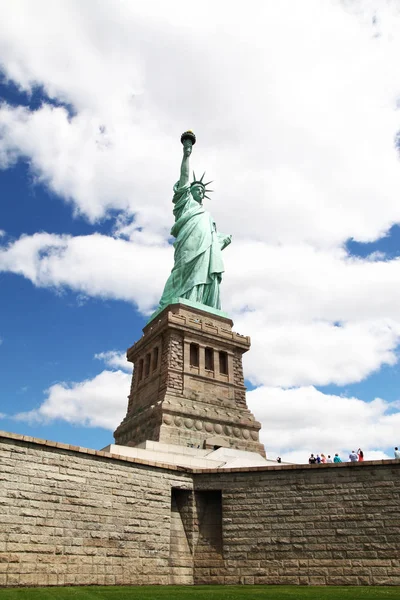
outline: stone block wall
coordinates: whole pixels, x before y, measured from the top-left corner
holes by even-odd
[[[222,502],[221,491],[197,491],[194,493],[195,505],[195,538],[193,562],[193,575],[195,584],[208,584],[210,580],[213,576],[217,576],[216,581],[218,581],[218,577],[223,573],[225,565],[224,560],[222,522]]]
[[[171,508],[170,539],[170,583],[193,584],[193,494],[190,490],[172,489]]]
[[[159,468],[130,459],[117,459],[108,454],[48,442],[36,443],[15,435],[0,438],[0,585],[7,586],[170,584],[170,544],[171,488],[192,488],[191,476],[172,468]],[[174,582],[180,583],[179,572]]]
[[[0,586],[188,584],[194,583],[213,584],[400,585],[400,461],[385,461],[332,465],[300,465],[205,471],[151,464],[145,461],[0,432]]]
[[[181,583],[192,583],[197,584],[208,583],[211,572],[215,574],[224,568],[222,536],[222,510],[221,493],[217,491],[204,491],[194,492],[180,489],[172,490],[171,539],[171,548],[170,555],[171,575],[170,580],[172,584],[177,580]]]
[[[246,390],[243,377],[242,356],[250,347],[250,339],[232,331],[232,320],[215,315],[177,303],[167,307],[143,329],[144,335],[127,352],[128,360],[135,363],[127,414],[114,433],[116,443],[120,445],[138,445],[148,440],[185,446],[190,445],[201,448],[209,445],[208,439],[221,438],[219,445],[255,452],[265,456],[264,446],[259,442],[260,423],[256,420],[246,405]]]
[[[210,583],[243,584],[362,585],[400,585],[400,461],[375,461],[358,464],[285,466],[236,470],[230,473],[196,473],[195,478],[195,490],[216,489],[222,492],[222,521],[224,566],[216,572],[205,566],[198,565],[195,570],[195,580]]]

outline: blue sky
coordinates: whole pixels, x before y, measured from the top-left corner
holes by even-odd
[[[11,415],[29,410],[42,404],[47,387],[58,381],[79,381],[94,377],[101,369],[101,362],[93,357],[96,353],[113,348],[123,349],[139,338],[145,320],[136,313],[132,305],[115,300],[107,301],[81,296],[67,289],[55,291],[36,287],[19,275],[4,272],[0,274],[1,292],[0,302],[2,342],[0,350],[2,360],[1,379],[1,411]],[[38,231],[46,231],[59,234],[88,235],[94,231],[109,232],[111,224],[107,221],[94,227],[82,219],[73,217],[71,209],[43,186],[34,184],[26,162],[21,161],[15,167],[0,172],[0,222],[7,235],[2,239],[7,243],[24,235],[30,235]],[[113,441],[111,432],[100,428],[91,428],[54,422],[50,425],[30,424],[5,417],[1,428],[9,431],[91,447],[99,448]],[[3,86],[2,98],[7,101],[7,86]],[[17,98],[14,92],[11,97],[14,102]]]
[[[181,155],[180,132],[191,127],[199,138],[192,156],[194,168],[215,180],[213,198],[207,205],[222,232],[233,234],[233,244],[224,252],[226,269],[222,291],[223,309],[232,316],[237,331],[252,337],[252,349],[245,359],[249,406],[263,425],[262,439],[269,455],[302,462],[310,452],[347,453],[361,445],[369,458],[388,457],[400,442],[399,359],[400,327],[400,162],[394,140],[400,129],[398,59],[400,48],[400,18],[391,2],[308,3],[300,8],[291,3],[258,2],[258,20],[244,13],[242,3],[214,6],[211,21],[206,11],[177,1],[167,6],[154,0],[141,7],[136,2],[58,2],[22,0],[11,7],[0,3],[0,401],[1,429],[99,449],[112,441],[112,432],[125,414],[130,374],[123,352],[138,339],[148,316],[156,306],[173,261],[169,232],[172,222],[171,189],[178,176]]]

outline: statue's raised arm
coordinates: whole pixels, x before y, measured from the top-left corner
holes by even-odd
[[[181,135],[181,140],[183,147],[183,156],[181,166],[180,178],[179,183],[179,188],[189,183],[190,172],[189,161],[190,156],[192,152],[192,148],[196,141],[195,135],[191,132],[188,131]]]
[[[220,310],[220,285],[224,269],[221,254],[223,249],[231,243],[231,236],[227,236],[217,232],[215,223],[208,211],[203,207],[203,199],[209,197],[205,194],[213,190],[207,190],[208,183],[203,183],[204,175],[197,181],[195,173],[193,182],[189,184],[189,160],[196,138],[193,132],[189,131],[182,134],[181,139],[183,146],[183,156],[179,181],[175,184],[173,200],[175,222],[171,230],[171,235],[175,237],[174,248],[174,266],[167,281],[161,298],[158,312],[170,304],[186,300],[200,308],[208,307],[212,309]]]

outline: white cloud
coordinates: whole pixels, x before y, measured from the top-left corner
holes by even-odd
[[[384,260],[365,260],[350,256],[343,248],[333,249],[318,249],[310,245],[276,245],[246,240],[231,245],[225,255],[226,270],[222,290],[224,302],[234,314],[240,313],[244,303],[250,311],[261,310],[267,320],[277,322],[293,321],[312,318],[317,320],[340,321],[377,319],[382,317],[396,319],[400,318],[400,292],[397,283],[400,277],[400,259]]]
[[[99,3],[58,2],[56,8],[50,1],[24,2],[0,3],[0,53],[5,74],[27,91],[39,83],[51,97],[72,104],[77,114],[71,118],[63,107],[42,106],[36,112],[5,106],[0,110],[1,150],[4,165],[22,155],[28,158],[37,177],[93,221],[113,207],[135,215],[137,225],[154,233],[166,231],[170,190],[179,168],[179,133],[190,124],[200,135],[194,154],[195,166],[204,166],[216,181],[218,194],[213,209],[219,224],[236,235],[282,243],[310,242],[317,246],[339,245],[350,237],[364,241],[378,239],[400,216],[399,198],[400,174],[393,140],[399,125],[396,103],[400,89],[397,83],[397,57],[400,51],[399,18],[393,3],[354,3],[351,11],[339,3],[256,2],[257,20],[243,13],[242,3],[212,3],[212,20],[205,1],[200,10],[181,2],[165,3],[104,2]],[[372,22],[372,15],[378,16],[380,36]]]
[[[85,295],[124,300],[136,303],[142,312],[147,312],[158,303],[162,282],[166,279],[172,264],[172,248],[166,244],[159,246],[152,245],[144,247],[142,243],[130,242],[97,234],[75,237],[39,233],[32,236],[24,236],[6,248],[0,250],[0,270],[18,273],[31,280],[36,286],[61,288],[65,286]]]
[[[397,283],[400,278],[400,260],[382,261],[365,261],[349,257],[343,250],[317,250],[309,246],[290,247],[238,241],[235,247],[226,251],[227,272],[223,287],[224,308],[233,316],[236,331],[252,336],[252,350],[245,358],[247,376],[255,384],[273,386],[344,384],[360,381],[385,364],[392,365],[397,362],[396,348],[400,339],[400,292]],[[0,270],[22,274],[37,286],[53,288],[68,287],[80,294],[135,302],[142,313],[148,314],[157,303],[173,261],[171,245],[145,244],[145,235],[131,242],[96,234],[88,236],[72,237],[41,233],[23,237],[0,250]]]
[[[81,382],[68,383],[63,382],[53,385],[46,391],[47,397],[39,408],[17,414],[14,418],[21,421],[45,423],[50,423],[57,420],[65,421],[71,424],[90,427],[100,427],[112,430],[117,426],[125,415],[127,406],[127,395],[129,391],[131,376],[121,371],[103,371],[95,377]]]
[[[286,390],[269,387],[260,387],[247,394],[249,408],[262,423],[261,440],[265,445],[269,457],[281,456],[285,461],[302,463],[307,462],[310,452],[330,454],[339,453],[343,460],[348,460],[349,451],[362,447],[366,460],[392,457],[381,449],[397,445],[400,422],[399,402],[390,403],[378,397],[370,403],[358,399],[324,394],[311,386]],[[104,371],[92,379],[71,383],[62,382],[51,386],[46,392],[46,398],[39,408],[15,415],[16,420],[48,424],[60,420],[73,424],[114,430],[125,416],[131,375],[119,371]]]
[[[234,234],[234,244],[225,252],[226,272],[223,287],[224,308],[234,316],[237,330],[252,336],[252,351],[245,360],[249,379],[264,386],[249,395],[275,407],[272,396],[285,406],[294,398],[308,418],[322,403],[330,417],[358,408],[372,441],[355,441],[368,449],[385,442],[374,438],[362,400],[320,396],[314,388],[280,391],[277,387],[357,382],[384,364],[394,365],[400,330],[400,259],[387,260],[377,253],[364,260],[348,257],[342,246],[348,238],[368,242],[382,237],[394,223],[400,222],[400,171],[394,139],[400,125],[398,69],[400,17],[395,2],[322,3],[318,0],[303,3],[254,0],[254,10],[246,12],[242,3],[204,2],[199,6],[182,2],[105,2],[0,0],[0,61],[4,75],[29,94],[40,85],[49,97],[74,109],[45,103],[36,110],[0,105],[0,167],[7,168],[24,156],[37,182],[46,185],[93,223],[116,208],[115,233],[126,240],[97,234],[74,237],[41,233],[22,237],[0,250],[0,270],[21,274],[38,287],[69,288],[81,295],[120,299],[134,303],[145,314],[157,303],[172,263],[172,248],[165,243],[171,223],[171,187],[179,172],[179,133],[190,126],[199,134],[193,155],[193,166],[215,178],[216,197],[209,206],[221,230]],[[128,374],[105,371],[89,382],[53,385],[43,406],[29,413],[31,419],[64,419],[113,427],[106,398],[102,396],[104,421],[89,412],[102,385],[112,398],[120,398]],[[293,432],[299,449],[309,440],[345,449],[354,444],[350,434],[337,438],[302,437],[291,421],[277,431]],[[382,433],[387,419],[385,401],[372,403]],[[122,367],[119,354],[102,353],[97,356],[113,367]],[[318,432],[325,423],[322,418],[312,426]],[[288,456],[293,446],[285,441]]]
[[[363,261],[349,258],[340,245],[347,239],[374,240],[400,219],[400,171],[393,141],[399,124],[396,103],[400,88],[396,81],[399,37],[392,34],[400,16],[386,3],[355,3],[350,10],[337,3],[310,2],[303,5],[259,1],[258,20],[244,17],[240,4],[213,4],[213,17],[179,2],[171,6],[153,1],[143,6],[130,2],[91,4],[39,1],[34,4],[21,0],[11,7],[0,1],[0,53],[5,74],[28,93],[41,84],[48,96],[73,106],[73,117],[62,107],[45,104],[36,111],[4,105],[0,108],[0,155],[5,167],[21,156],[27,157],[36,176],[91,220],[101,218],[110,208],[123,211],[116,221],[116,231],[130,241],[98,235],[73,237],[38,234],[21,238],[0,254],[0,268],[25,275],[37,286],[69,287],[81,295],[130,300],[145,314],[157,303],[172,262],[172,249],[164,242],[171,223],[170,189],[179,169],[179,133],[189,124],[200,133],[193,155],[195,166],[203,163],[218,181],[212,210],[221,229],[235,234],[234,244],[226,251],[225,308],[234,315],[237,325],[253,337],[253,350],[246,365],[252,381],[269,385],[297,385],[358,381],[384,364],[394,364],[400,321],[399,260],[383,261],[379,255]],[[71,60],[71,43],[78,58]]]
[[[357,382],[362,380],[385,364],[394,365],[399,360],[395,351],[400,339],[400,323],[380,321],[372,322],[351,323],[340,326],[327,322],[287,323],[275,325],[267,322],[259,313],[250,313],[241,319],[240,331],[251,332],[253,344],[251,352],[244,359],[248,379],[254,384],[277,385],[285,387],[314,384],[319,385],[326,385],[330,383],[341,385]]]
[[[95,358],[104,362],[106,366],[118,369],[122,369],[131,373],[132,373],[132,364],[127,361],[126,352],[111,351],[107,351],[95,354]]]
[[[173,179],[178,166],[172,167],[169,175],[165,174],[166,183],[164,193],[155,195],[149,184],[153,179],[152,168],[162,173],[164,167],[155,164],[153,154],[157,149],[148,147],[142,138],[146,134],[132,126],[127,137],[124,124],[117,133],[120,139],[114,140],[111,133],[103,132],[103,125],[98,118],[80,114],[71,119],[64,108],[45,105],[33,113],[22,107],[15,108],[4,106],[0,109],[0,167],[9,167],[19,155],[31,160],[31,167],[37,182],[47,185],[55,192],[72,204],[76,212],[83,214],[90,220],[94,221],[105,215],[109,209],[123,210],[134,216],[136,227],[146,227],[155,232],[159,229],[165,232]],[[165,145],[163,153],[169,152]],[[136,140],[136,144],[132,145],[132,138]]]
[[[380,449],[393,447],[399,444],[400,406],[399,401],[390,403],[378,397],[371,402],[366,402],[360,399],[325,394],[311,386],[286,390],[270,387],[260,387],[247,393],[248,406],[262,423],[261,440],[265,445],[269,456],[280,455],[284,460],[306,463],[311,452],[333,456],[337,451],[344,460],[348,460],[348,455],[351,450],[362,447],[366,460],[378,458],[393,458]]]

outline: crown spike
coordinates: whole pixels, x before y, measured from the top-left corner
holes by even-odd
[[[204,183],[204,186],[206,186],[213,182],[215,180],[212,180],[206,183]]]
[[[204,197],[210,200],[212,199],[209,197],[209,196],[205,194]]]
[[[201,182],[204,186],[203,182],[203,179],[205,175],[205,172],[204,172],[200,180],[200,184]]]

